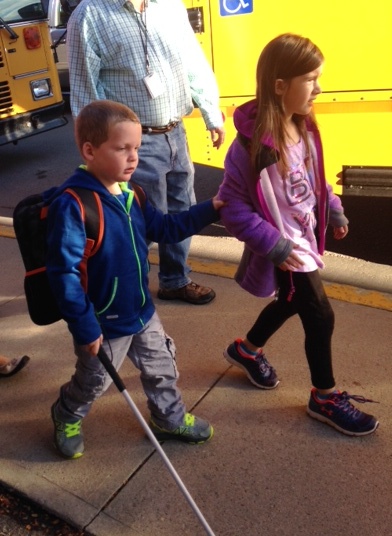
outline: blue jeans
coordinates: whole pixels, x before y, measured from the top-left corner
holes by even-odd
[[[164,213],[176,213],[188,210],[190,206],[196,203],[194,188],[194,167],[190,158],[185,129],[181,122],[176,128],[169,132],[160,134],[144,134],[142,140],[142,144],[139,150],[139,164],[132,177],[132,181],[140,185],[145,191],[149,200],[153,205]],[[188,275],[191,271],[187,261],[191,239],[190,238],[176,244],[159,244],[159,279],[160,287],[166,289],[177,289],[186,285],[191,281]]]

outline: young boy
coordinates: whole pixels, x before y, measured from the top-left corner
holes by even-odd
[[[178,377],[173,340],[165,333],[154,306],[148,287],[148,273],[149,269],[147,241],[175,243],[198,232],[207,225],[219,219],[218,209],[224,204],[215,198],[191,207],[189,211],[165,216],[147,201],[139,204],[128,182],[138,163],[138,152],[141,142],[141,125],[135,113],[124,105],[107,100],[95,101],[83,108],[76,120],[75,131],[78,147],[85,163],[62,186],[62,190],[78,186],[98,193],[103,208],[104,230],[99,250],[88,259],[87,268],[83,269],[83,256],[86,244],[86,233],[80,209],[75,198],[67,192],[61,193],[50,205],[48,216],[48,246],[47,269],[49,280],[64,318],[73,337],[77,360],[75,372],[70,381],[61,387],[59,399],[52,405],[52,417],[55,427],[55,446],[64,457],[74,459],[83,455],[84,445],[81,422],[90,410],[92,403],[104,393],[112,380],[96,356],[101,344],[111,358],[117,371],[127,355],[141,372],[140,378],[148,400],[151,428],[158,440],[172,439],[198,444],[209,440],[214,432],[209,423],[186,412],[185,406],[176,383]],[[87,284],[87,294],[83,289],[82,281]]]

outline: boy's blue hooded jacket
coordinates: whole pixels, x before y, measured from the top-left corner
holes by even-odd
[[[189,211],[172,215],[164,214],[154,208],[147,200],[142,210],[127,183],[120,184],[121,188],[128,197],[126,207],[92,175],[80,167],[60,188],[61,192],[50,204],[48,215],[48,236],[47,271],[51,286],[70,331],[78,344],[88,344],[96,340],[102,334],[106,340],[137,333],[152,316],[155,309],[148,287],[148,249],[146,241],[176,243],[198,232],[207,225],[219,219],[219,214],[214,208],[211,200],[192,206]],[[85,188],[97,192],[102,202],[104,223],[104,232],[101,245],[97,252],[88,259],[86,273],[83,273],[83,259],[86,243],[85,227],[78,202],[65,189],[74,187]],[[87,294],[83,289],[82,280],[86,282]]]

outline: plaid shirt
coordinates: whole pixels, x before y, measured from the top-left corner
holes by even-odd
[[[83,0],[69,19],[67,40],[71,90],[71,105],[74,116],[89,102],[100,99],[108,99],[126,104],[136,112],[143,125],[162,126],[181,119],[192,112],[194,100],[200,109],[208,129],[222,127],[223,121],[219,106],[219,96],[215,77],[189,23],[186,10],[181,0],[149,0],[147,9],[141,14],[135,11],[131,2],[122,0]],[[158,80],[162,93],[154,98],[150,96],[144,81],[147,74],[147,54],[150,70]]]

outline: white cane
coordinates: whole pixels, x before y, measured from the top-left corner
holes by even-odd
[[[148,425],[126,389],[124,384],[104,349],[101,347],[98,353],[98,357],[118,389],[123,395],[152,443],[166,465],[169,471],[188,502],[209,536],[215,536],[212,530],[184,484]]]

